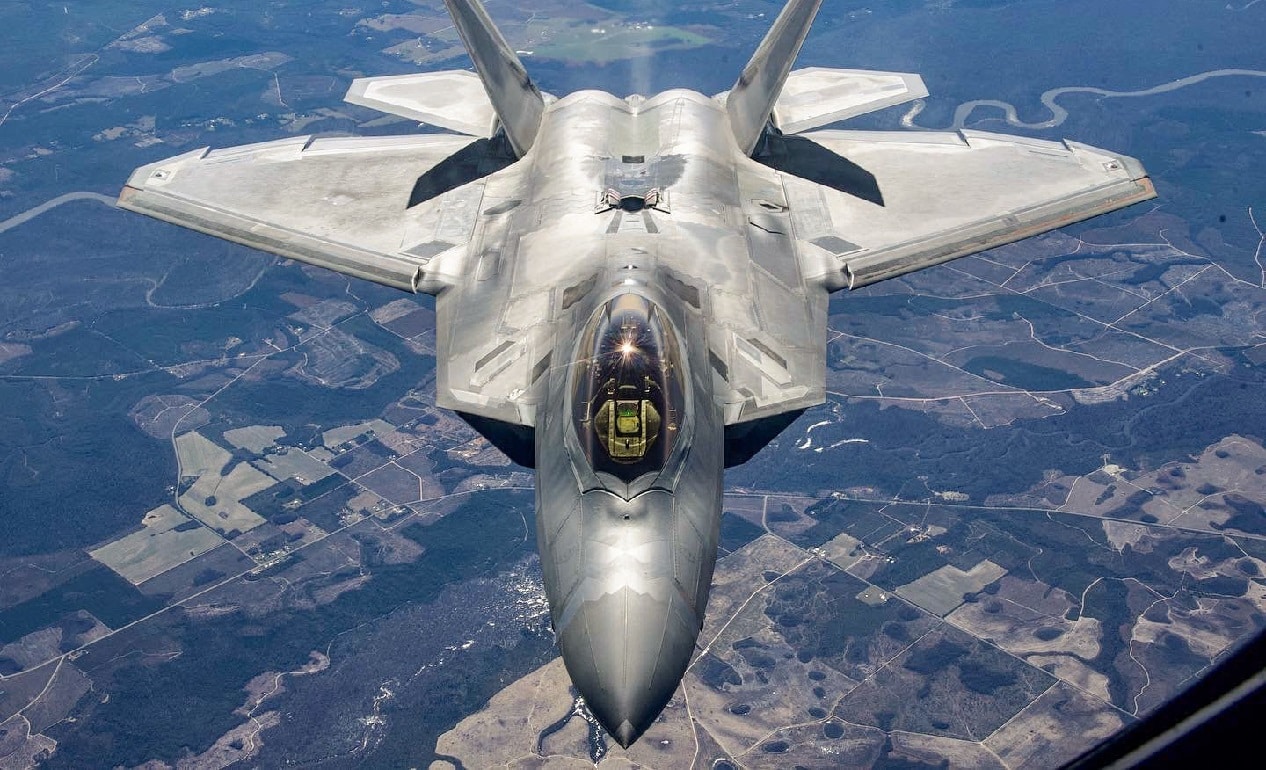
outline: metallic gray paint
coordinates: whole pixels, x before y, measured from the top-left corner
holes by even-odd
[[[735,138],[744,155],[750,155],[759,141],[782,90],[786,79],[821,5],[821,0],[789,0],[728,94],[726,108]]]
[[[689,663],[704,615],[716,557],[727,444],[742,458],[755,451],[741,437],[770,438],[790,417],[824,400],[827,293],[890,278],[1155,196],[1138,161],[1089,147],[980,133],[822,131],[782,137],[777,126],[797,133],[926,94],[915,74],[812,69],[785,74],[819,4],[792,0],[740,79],[737,99],[676,89],[647,98],[585,91],[543,100],[477,1],[447,1],[481,74],[487,100],[461,72],[357,80],[348,99],[407,116],[438,115],[435,122],[470,134],[323,139],[309,137],[179,156],[137,169],[120,196],[121,207],[389,286],[437,295],[437,402],[460,413],[520,461],[535,463],[538,543],[552,618],[567,669],[595,715],[623,746],[637,739],[667,703]],[[662,467],[627,482],[590,466],[577,433],[571,383],[583,331],[599,307],[626,292],[643,296],[663,312],[680,344],[684,389],[678,436]],[[460,153],[463,169],[498,169],[408,205],[421,178]],[[813,158],[831,158],[857,177],[818,184],[781,169],[809,169]],[[479,162],[498,142],[479,138],[494,111],[518,162]]]
[[[475,0],[445,0],[445,5],[485,87],[489,101],[494,108],[507,137],[517,156],[522,157],[533,145],[544,108],[544,98],[532,82],[521,62],[492,22],[482,4]]]

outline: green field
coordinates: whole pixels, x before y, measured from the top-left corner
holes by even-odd
[[[208,528],[197,525],[170,505],[164,505],[147,514],[143,521],[144,529],[118,539],[90,552],[93,558],[104,564],[135,585],[139,584],[212,549],[224,541]]]
[[[600,27],[580,26],[561,29],[557,37],[536,46],[531,53],[536,57],[558,59],[570,62],[604,64],[615,61],[643,56],[655,52],[686,49],[705,45],[712,41],[699,34],[675,27],[646,25],[628,26],[608,24]]]

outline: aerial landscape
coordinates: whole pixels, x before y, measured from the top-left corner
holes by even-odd
[[[892,131],[979,129],[1112,147],[1145,163],[1159,199],[1046,235],[831,298],[825,404],[808,411],[749,463],[727,472],[717,575],[695,658],[668,709],[629,750],[609,740],[571,687],[554,643],[535,540],[532,477],[435,401],[435,301],[268,256],[115,209],[115,196],[133,168],[184,152],[308,134],[398,134],[432,129],[341,101],[353,78],[470,66],[441,2],[172,4],[122,0],[79,8],[20,2],[0,9],[0,21],[23,33],[0,62],[0,474],[0,767],[891,767],[1053,767],[1157,708],[1266,623],[1266,173],[1266,61],[1258,37],[1266,4],[1071,0],[955,0],[873,3],[827,0],[798,64],[922,73],[931,95],[848,124]],[[492,1],[488,8],[545,92],[598,88],[622,95],[682,86],[713,94],[728,88],[782,3],[546,2],[527,7]]]

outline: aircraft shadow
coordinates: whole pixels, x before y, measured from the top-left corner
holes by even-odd
[[[495,173],[516,162],[516,158],[501,134],[491,137],[478,139],[442,161],[418,178],[411,192],[407,207],[411,208],[468,183]]]
[[[880,206],[884,206],[883,196],[875,176],[859,165],[806,138],[800,136],[776,134],[771,132],[765,136],[764,151],[754,159],[766,166],[845,193]]]

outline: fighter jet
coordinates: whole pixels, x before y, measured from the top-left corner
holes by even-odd
[[[437,404],[452,410],[518,464],[536,469],[536,536],[556,640],[572,681],[599,722],[625,747],[642,735],[669,701],[690,663],[703,622],[718,548],[723,469],[744,462],[802,413],[825,399],[825,335],[829,293],[903,275],[1154,197],[1153,187],[1136,159],[1082,145],[979,132],[815,130],[928,94],[917,74],[792,67],[822,0],[789,0],[729,92],[711,95],[681,89],[624,98],[588,89],[557,97],[539,91],[478,0],[444,0],[476,69],[355,79],[345,100],[445,130],[386,137],[302,137],[218,150],[201,149],[139,168],[121,192],[120,206],[250,247],[437,299]]]

